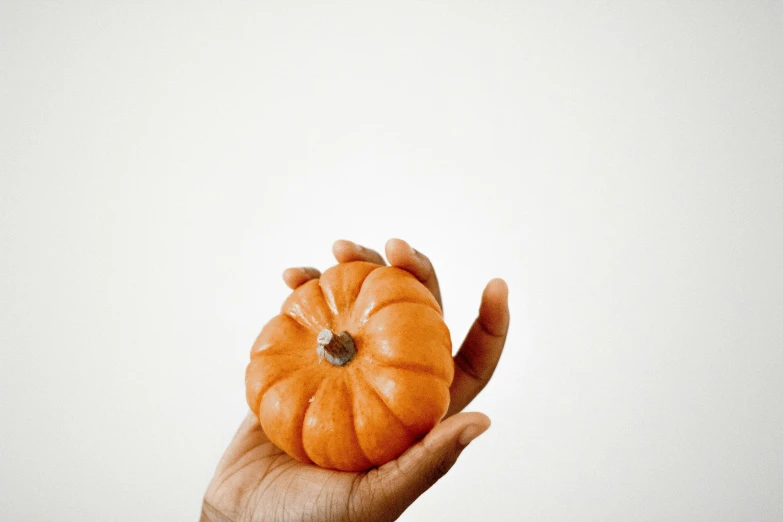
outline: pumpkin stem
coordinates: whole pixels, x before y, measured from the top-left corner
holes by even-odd
[[[317,352],[319,356],[319,361],[325,357],[331,364],[338,366],[344,366],[353,359],[356,353],[355,341],[347,331],[335,335],[330,329],[323,329],[318,336],[318,341]]]

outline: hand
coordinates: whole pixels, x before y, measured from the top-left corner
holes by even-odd
[[[396,520],[411,503],[449,471],[466,445],[489,427],[490,420],[481,413],[459,413],[484,387],[491,377],[502,352],[509,324],[506,283],[496,278],[489,282],[483,293],[478,316],[454,359],[455,373],[451,389],[451,403],[446,416],[425,438],[410,448],[397,459],[367,472],[353,473],[324,469],[297,461],[272,444],[263,432],[252,411],[240,427],[221,460],[204,497],[201,521],[281,521],[285,520],[352,521],[379,521]],[[386,255],[390,264],[408,271],[426,286],[442,306],[438,282],[430,260],[398,238],[386,243]],[[386,265],[382,255],[348,241],[337,241],[332,249],[339,263],[361,260]],[[283,273],[285,283],[293,289],[321,275],[315,268],[290,268]]]

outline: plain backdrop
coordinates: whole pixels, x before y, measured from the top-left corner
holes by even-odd
[[[783,3],[779,1],[555,2],[111,2],[2,1],[0,9],[0,519],[10,521],[196,521],[203,493],[217,462],[245,413],[244,372],[251,343],[288,294],[279,275],[290,265],[331,266],[331,242],[344,237],[380,250],[389,237],[403,237],[434,260],[442,284],[446,318],[457,348],[477,312],[482,285],[497,275],[509,282],[512,323],[506,350],[491,384],[469,408],[489,414],[494,425],[467,449],[451,472],[404,513],[403,521],[724,521],[783,520]]]

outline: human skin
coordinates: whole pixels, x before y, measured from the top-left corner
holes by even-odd
[[[393,461],[365,472],[345,472],[325,469],[293,459],[269,441],[252,412],[246,417],[220,461],[204,496],[201,522],[320,521],[395,521],[407,507],[449,471],[465,447],[490,426],[489,418],[480,412],[461,412],[488,383],[501,356],[509,326],[508,289],[504,280],[494,279],[487,284],[482,296],[478,316],[454,358],[455,372],[450,391],[450,406],[443,420],[425,437]],[[439,284],[430,260],[399,238],[386,242],[385,253],[389,263],[410,272],[429,289],[442,307]],[[333,253],[339,263],[361,260],[382,264],[387,263],[379,253],[348,241],[340,240],[333,245]],[[284,282],[293,289],[321,275],[315,267],[288,268],[283,275]]]

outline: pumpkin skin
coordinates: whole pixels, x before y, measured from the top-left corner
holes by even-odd
[[[399,268],[357,261],[336,265],[294,290],[282,306],[281,313],[266,324],[253,345],[246,373],[246,393],[248,403],[271,442],[299,461],[342,471],[363,471],[395,459],[436,425],[446,413],[450,399],[449,390],[454,374],[450,335],[437,302],[427,288],[409,273]],[[348,332],[355,348],[353,358],[343,366],[334,365],[324,354],[319,337],[326,329],[335,334]]]

